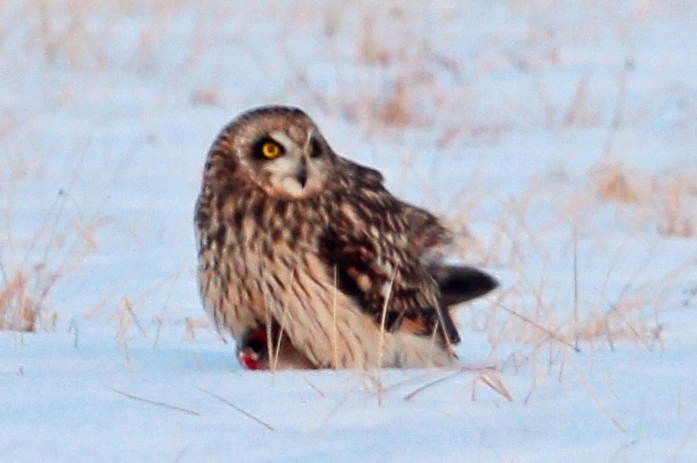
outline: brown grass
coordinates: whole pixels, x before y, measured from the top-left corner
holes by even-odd
[[[389,52],[381,46],[376,37],[375,33],[374,20],[370,17],[365,17],[361,29],[358,49],[358,62],[365,64],[371,64],[386,65],[390,57]]]
[[[597,183],[596,190],[597,197],[602,201],[617,204],[621,209],[622,215],[638,227],[648,225],[663,236],[684,238],[694,236],[697,225],[697,177],[695,172],[690,172],[650,174],[631,171],[621,164],[602,164],[593,172]]]
[[[90,230],[73,228],[67,232],[73,236],[66,236],[58,233],[54,231],[47,234],[46,248],[40,253],[37,248],[42,239],[42,229],[35,233],[29,246],[26,250],[26,258],[21,261],[12,261],[7,258],[0,258],[3,285],[0,290],[0,329],[20,331],[54,331],[59,315],[50,308],[49,297],[52,290],[65,275],[79,268],[85,258],[96,251],[95,229]],[[5,241],[4,246],[20,246]],[[12,232],[6,232],[4,236],[11,236]]]
[[[640,197],[635,185],[628,178],[626,170],[621,166],[604,166],[598,173],[598,179],[596,189],[596,193],[599,198],[606,201],[611,201],[626,204],[635,204],[640,201]]]
[[[692,236],[697,218],[697,183],[689,173],[650,174],[630,171],[619,164],[595,167],[573,188],[542,179],[533,179],[528,190],[520,197],[508,199],[498,220],[496,232],[485,239],[468,233],[457,237],[455,250],[469,262],[494,265],[510,274],[509,283],[505,284],[486,302],[460,312],[463,323],[471,329],[486,333],[491,347],[491,360],[501,368],[528,365],[533,369],[531,394],[539,378],[555,371],[562,377],[571,353],[578,351],[592,351],[630,344],[651,350],[662,347],[661,312],[668,307],[669,293],[660,289],[674,287],[675,280],[693,268],[694,262],[678,262],[662,276],[647,278],[641,276],[661,251],[654,243],[666,237],[677,238]],[[648,257],[644,263],[625,276],[624,288],[618,294],[616,262],[625,251],[608,247],[603,233],[584,235],[584,254],[578,254],[578,231],[593,225],[609,207],[620,211],[615,215],[617,236],[631,241],[645,243]],[[579,269],[577,259],[587,264],[595,260],[594,255],[607,256],[610,251],[615,257],[611,259],[601,258],[605,268],[593,266],[593,274],[606,273],[606,281],[598,281],[598,287],[579,290],[578,283],[584,280],[585,269]],[[546,222],[532,222],[527,218],[542,205],[549,207],[549,197],[565,197],[566,201],[556,205],[556,216],[550,215]],[[551,270],[559,267],[559,257],[565,258],[572,273],[567,283],[572,295],[556,288],[560,276]],[[498,358],[501,348],[512,343],[527,347],[510,357]],[[547,247],[566,250],[562,255],[550,254]],[[473,213],[467,211],[457,216],[461,220]],[[609,281],[615,286],[611,293]],[[568,241],[559,242],[565,235]]]
[[[0,218],[0,330],[29,331],[54,331],[59,315],[51,306],[50,295],[58,283],[68,274],[80,268],[87,257],[98,251],[97,232],[106,222],[100,219],[85,219],[78,210],[74,218],[70,218],[67,208],[74,204],[71,192],[79,167],[72,174],[72,179],[67,189],[61,190],[41,219],[39,224],[28,230],[16,217],[16,211],[21,208],[43,207],[43,204],[24,204],[23,198],[17,196],[17,192],[42,182],[40,160],[29,161],[17,155],[14,159],[5,159],[0,165],[0,181],[4,185],[0,190],[0,203],[4,204]]]
[[[27,331],[35,331],[36,327],[37,309],[36,303],[27,295],[27,279],[23,272],[16,272],[0,293],[0,329],[4,330]]]

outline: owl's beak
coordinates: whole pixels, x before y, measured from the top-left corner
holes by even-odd
[[[307,165],[307,161],[305,157],[302,157],[299,170],[298,171],[296,175],[296,177],[302,188],[305,188],[307,182],[308,176]]]

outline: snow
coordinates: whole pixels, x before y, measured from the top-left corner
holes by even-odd
[[[697,462],[697,143],[696,2],[516,2],[371,2],[280,1],[108,2],[10,0],[0,11],[0,258],[3,296],[19,273],[27,276],[26,294],[41,310],[36,332],[0,331],[0,461],[270,461]],[[196,258],[192,218],[205,153],[218,132],[242,109],[268,103],[299,105],[315,119],[335,151],[381,170],[394,194],[439,213],[459,235],[447,258],[483,267],[502,281],[497,293],[457,310],[463,341],[457,349],[464,371],[427,370],[252,372],[239,369],[232,344],[223,342],[204,317],[195,280]],[[401,106],[403,119],[389,120],[385,108]],[[403,84],[405,100],[394,91]]]

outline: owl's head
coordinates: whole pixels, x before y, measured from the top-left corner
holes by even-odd
[[[224,130],[210,155],[230,156],[227,162],[233,161],[236,180],[251,181],[264,190],[270,197],[293,199],[304,199],[318,194],[325,186],[331,177],[336,161],[336,155],[331,149],[313,122],[304,112],[295,108],[275,106],[258,108],[244,113],[236,119]]]

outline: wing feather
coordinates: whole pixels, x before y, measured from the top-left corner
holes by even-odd
[[[390,331],[402,329],[418,335],[431,336],[435,333],[443,344],[459,342],[459,338],[456,327],[446,307],[441,306],[439,285],[429,272],[424,256],[430,248],[447,243],[451,238],[449,232],[434,215],[397,199],[386,190],[380,172],[342,159],[344,176],[340,179],[332,201],[335,206],[331,224],[320,239],[320,254],[331,269],[336,269],[339,289],[357,301],[359,306],[379,324],[383,317],[383,311],[386,306],[385,328]]]

